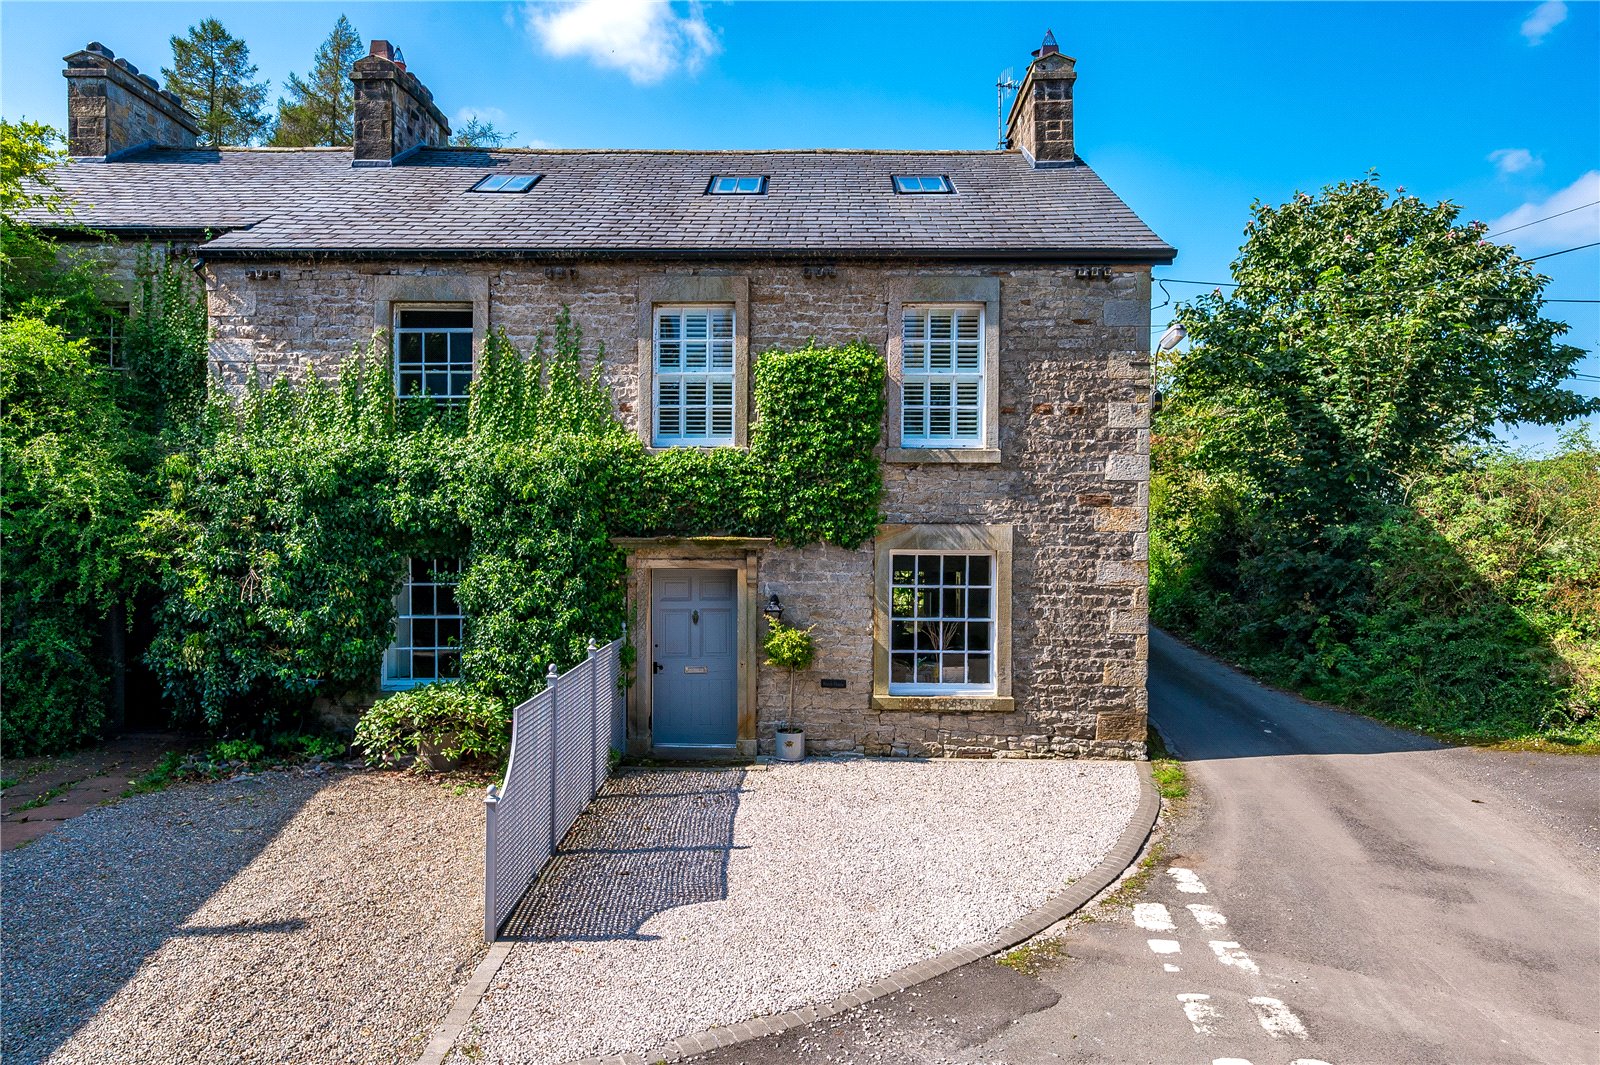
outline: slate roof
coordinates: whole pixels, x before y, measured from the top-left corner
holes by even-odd
[[[482,258],[620,255],[922,257],[1170,262],[1174,254],[1086,165],[1035,169],[1016,151],[942,152],[838,151],[749,151],[733,152],[423,149],[392,167],[352,167],[349,150],[148,150],[112,162],[75,161],[54,175],[81,224],[128,234],[218,234],[204,247],[207,258],[346,257],[393,258]],[[707,196],[713,174],[768,175],[765,196]],[[946,195],[895,194],[893,174],[948,174],[957,192]],[[495,173],[538,173],[545,176],[526,194],[468,192],[483,177]]]

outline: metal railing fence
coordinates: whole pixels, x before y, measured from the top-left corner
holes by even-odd
[[[622,749],[625,725],[625,692],[621,683],[624,636],[602,647],[590,640],[588,657],[562,675],[551,664],[545,688],[513,710],[511,746],[504,783],[487,789],[485,853],[485,938],[494,943],[510,914],[608,776],[610,749]]]

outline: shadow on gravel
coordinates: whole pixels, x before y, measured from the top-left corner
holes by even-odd
[[[134,798],[84,815],[34,843],[6,853],[0,876],[0,951],[3,955],[3,1031],[0,1053],[7,1065],[44,1062],[96,1014],[170,938],[289,931],[305,922],[294,920],[252,926],[183,928],[188,917],[256,859],[326,781],[248,778],[211,785],[185,786]]]
[[[585,941],[658,938],[638,934],[649,918],[670,909],[725,899],[735,819],[746,771],[742,768],[649,770],[625,772],[613,777],[571,830],[545,872],[513,910],[502,933],[508,939]]]

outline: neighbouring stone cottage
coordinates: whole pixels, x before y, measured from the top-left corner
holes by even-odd
[[[631,752],[768,750],[788,695],[785,678],[760,664],[763,608],[816,628],[818,662],[799,684],[796,712],[813,750],[882,754],[1143,756],[1146,720],[1150,268],[1175,256],[1080,158],[1073,141],[1074,64],[1048,37],[1027,72],[1010,113],[1006,151],[749,151],[483,150],[446,147],[447,119],[387,41],[355,64],[356,145],[340,149],[196,149],[197,122],[152,81],[96,43],[66,58],[72,163],[56,175],[82,223],[119,235],[123,270],[137,241],[167,242],[191,253],[208,291],[214,370],[225,380],[328,372],[376,331],[390,338],[400,389],[463,396],[488,329],[527,347],[563,305],[613,354],[605,370],[619,413],[651,447],[743,447],[752,415],[751,361],[770,348],[865,338],[886,355],[889,379],[884,444],[884,526],[861,549],[776,547],[767,540],[718,538],[625,541],[640,663],[627,726]],[[374,687],[401,688],[449,674],[462,620],[432,561],[405,576],[397,637]]]

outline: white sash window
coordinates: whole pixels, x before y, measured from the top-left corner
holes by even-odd
[[[382,683],[384,689],[405,689],[432,682],[459,679],[462,637],[465,620],[454,594],[461,568],[459,559],[437,558],[415,558],[408,561],[405,579],[395,601],[397,614],[395,637],[385,656]]]
[[[395,383],[398,396],[405,399],[427,399],[442,407],[466,403],[473,374],[473,310],[468,307],[404,307],[396,309],[393,333],[395,354]]]
[[[983,448],[985,437],[983,420],[985,387],[984,309],[981,304],[944,305],[908,304],[903,307],[902,336],[902,367],[901,442],[903,447]]]
[[[654,321],[654,364],[653,445],[659,447],[728,445],[734,443],[735,378],[734,367],[734,308],[730,305],[658,306]]]
[[[889,693],[897,695],[983,693],[995,692],[995,557],[989,554],[916,552],[891,555],[890,610]]]

